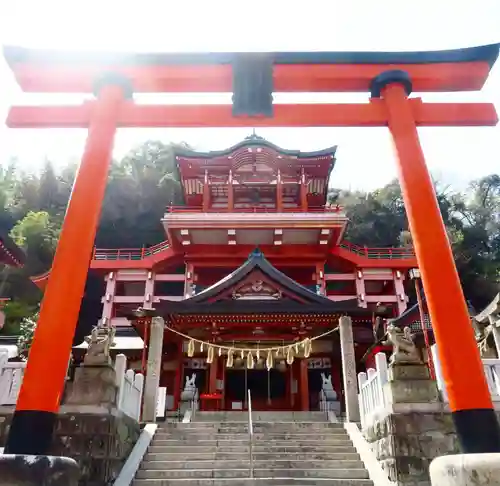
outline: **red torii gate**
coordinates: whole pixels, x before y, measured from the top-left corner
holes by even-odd
[[[417,133],[417,126],[494,126],[498,121],[494,106],[489,103],[424,103],[418,98],[408,99],[410,92],[440,92],[481,90],[499,53],[499,44],[448,51],[400,53],[335,52],[293,53],[143,54],[125,54],[69,53],[5,47],[5,57],[22,89],[33,92],[95,93],[96,99],[77,106],[11,107],[7,121],[8,126],[18,128],[53,127],[88,127],[88,138],[67,211],[42,305],[39,319],[5,452],[25,454],[47,454],[64,384],[65,375],[104,194],[115,133],[118,127],[224,127],[389,126],[396,148],[400,182],[426,295],[455,426],[464,452],[500,452],[500,428],[495,415],[451,250]],[[142,106],[133,102],[132,92],[233,92],[233,105]],[[272,92],[369,92],[372,96],[367,104],[272,104]]]

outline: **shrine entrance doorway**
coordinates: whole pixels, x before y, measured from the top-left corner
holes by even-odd
[[[248,410],[247,388],[251,393],[252,405],[252,409],[258,411],[284,411],[291,410],[291,402],[287,380],[288,374],[286,370],[274,369],[269,370],[265,369],[226,369],[225,410]]]

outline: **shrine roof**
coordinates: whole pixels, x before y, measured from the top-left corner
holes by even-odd
[[[290,313],[305,314],[309,313],[347,315],[372,315],[373,311],[359,307],[357,298],[336,302],[314,292],[301,285],[274,267],[264,256],[260,250],[256,250],[250,254],[247,261],[237,269],[210,287],[195,295],[181,301],[173,301],[161,300],[155,310],[161,315],[174,314],[210,314],[263,313],[285,314]]]
[[[282,155],[305,159],[310,158],[320,158],[328,156],[334,157],[338,146],[332,146],[325,149],[314,151],[303,152],[299,150],[292,150],[282,148],[260,136],[252,134],[240,142],[226,149],[222,150],[209,151],[205,152],[192,150],[188,148],[180,147],[176,149],[176,155],[181,158],[188,159],[211,159],[228,156],[242,148],[251,147],[266,147]]]
[[[25,261],[25,255],[22,249],[17,245],[14,242],[8,235],[4,233],[0,233],[0,262],[6,265],[19,267],[23,265]]]
[[[474,316],[474,319],[479,322],[484,323],[489,322],[489,317],[500,313],[500,293],[498,293],[486,307],[479,313]]]
[[[307,172],[315,177],[328,178],[334,166],[337,146],[332,146],[321,150],[304,152],[299,150],[284,149],[268,141],[262,137],[253,134],[242,141],[226,149],[206,152],[192,150],[185,148],[178,148],[175,153],[180,171],[183,179],[199,175],[201,169],[210,169],[210,172],[223,172],[227,173],[229,169],[236,170],[245,165],[250,164],[264,165],[279,169],[284,173],[295,170],[302,167],[307,168]]]
[[[399,316],[395,318],[388,321],[388,324],[392,324],[398,327],[405,327],[409,325],[410,329],[416,320],[420,326],[420,312],[418,303],[416,303],[408,308]],[[425,295],[422,295],[422,305],[424,313],[424,318],[427,324],[430,326],[430,322],[428,314],[427,305]],[[412,329],[413,330],[419,330],[417,329]]]
[[[10,46],[4,48],[4,56],[22,89],[26,91],[43,92],[93,92],[96,79],[106,73],[113,72],[127,76],[137,92],[231,92],[233,76],[231,67],[243,63],[247,60],[262,59],[274,67],[273,79],[275,91],[369,91],[371,80],[385,68],[406,70],[412,78],[415,91],[452,91],[480,89],[487,78],[491,67],[498,56],[499,43],[484,46],[438,51],[403,52],[283,52],[247,53],[242,52],[196,53],[149,53],[83,52],[34,49]],[[308,66],[312,69],[296,69],[297,66]],[[462,64],[462,69],[453,69],[458,64]]]

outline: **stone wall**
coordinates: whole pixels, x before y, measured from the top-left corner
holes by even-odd
[[[80,486],[103,486],[113,484],[114,480],[118,475],[140,434],[140,426],[136,421],[119,411],[113,411],[106,413],[69,412],[58,414],[52,447],[50,454],[74,458],[79,464],[81,471]],[[7,436],[11,415],[3,413],[0,417],[0,446],[4,447]]]
[[[439,456],[460,453],[459,443],[454,428],[450,411],[445,410],[444,404],[435,404],[434,411],[418,410],[419,406],[399,408],[395,407],[394,411],[375,421],[363,430],[364,435],[391,481],[395,482],[399,486],[430,486],[429,467],[431,460]]]

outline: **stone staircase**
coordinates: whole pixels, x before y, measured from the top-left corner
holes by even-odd
[[[136,475],[133,486],[248,486],[304,486],[308,485],[339,486],[373,486],[365,468],[342,425],[324,422],[324,414],[304,413],[254,413],[252,457],[251,461],[246,413],[227,412],[223,413],[197,413],[195,423],[165,423],[160,425]],[[250,478],[251,463],[253,467],[253,478]]]

